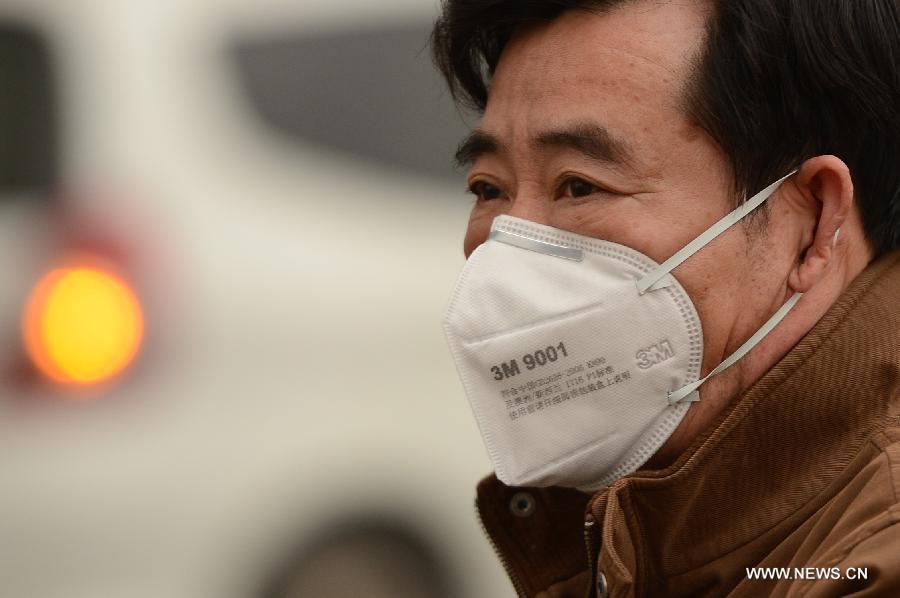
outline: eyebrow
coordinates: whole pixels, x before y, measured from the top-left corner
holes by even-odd
[[[558,149],[572,149],[596,161],[619,165],[631,165],[634,159],[632,150],[625,142],[612,135],[606,128],[592,122],[580,122],[559,130],[549,131],[541,133],[535,138],[535,145],[541,150]]]
[[[539,133],[531,143],[540,150],[561,149],[572,149],[596,161],[620,165],[631,165],[634,160],[633,152],[627,144],[613,135],[603,126],[590,122],[580,122],[558,130],[552,130]],[[466,167],[485,155],[505,152],[505,145],[495,136],[482,130],[476,129],[461,142],[455,154],[455,162],[458,167]]]
[[[467,136],[463,140],[459,145],[454,157],[455,164],[460,168],[465,167],[470,165],[486,154],[492,154],[501,153],[505,148],[496,136],[479,129],[476,129]]]

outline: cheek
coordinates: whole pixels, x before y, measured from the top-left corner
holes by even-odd
[[[696,254],[674,271],[675,276],[685,288],[699,313],[703,326],[704,342],[713,352],[721,357],[723,353],[738,347],[725,347],[724,343],[734,339],[743,341],[756,330],[752,328],[755,322],[753,315],[758,303],[767,299],[768,289],[765,285],[760,285],[754,276],[756,265],[748,253],[749,249],[738,229],[733,229]]]
[[[487,239],[493,219],[501,212],[494,210],[490,210],[484,209],[476,205],[471,212],[467,229],[464,241],[464,254],[467,259],[475,249]]]

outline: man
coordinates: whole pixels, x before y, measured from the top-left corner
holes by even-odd
[[[434,56],[457,99],[483,113],[480,124],[458,149],[475,201],[464,244],[468,262],[445,319],[448,341],[498,475],[479,484],[477,503],[481,520],[520,596],[900,596],[900,5],[894,0],[739,0],[667,2],[656,0],[446,0],[433,34]]]

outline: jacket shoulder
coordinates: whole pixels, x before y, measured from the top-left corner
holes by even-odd
[[[875,596],[900,596],[900,426],[883,430],[872,439],[871,459],[831,506],[843,511],[831,531],[823,541],[809,565],[830,572],[826,579],[793,583],[787,595],[821,598],[843,596],[857,593]]]
[[[830,536],[831,542],[824,543],[823,548],[832,545],[828,561],[836,562],[850,554],[857,545],[892,526],[900,520],[900,425],[888,427],[875,434],[863,454],[868,460],[830,503],[837,515],[832,519],[834,527]],[[900,570],[900,549],[890,555]]]

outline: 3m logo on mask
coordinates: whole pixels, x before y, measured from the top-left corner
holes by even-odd
[[[641,369],[646,370],[675,356],[675,353],[669,340],[663,340],[656,344],[641,350],[636,353],[637,366]]]

